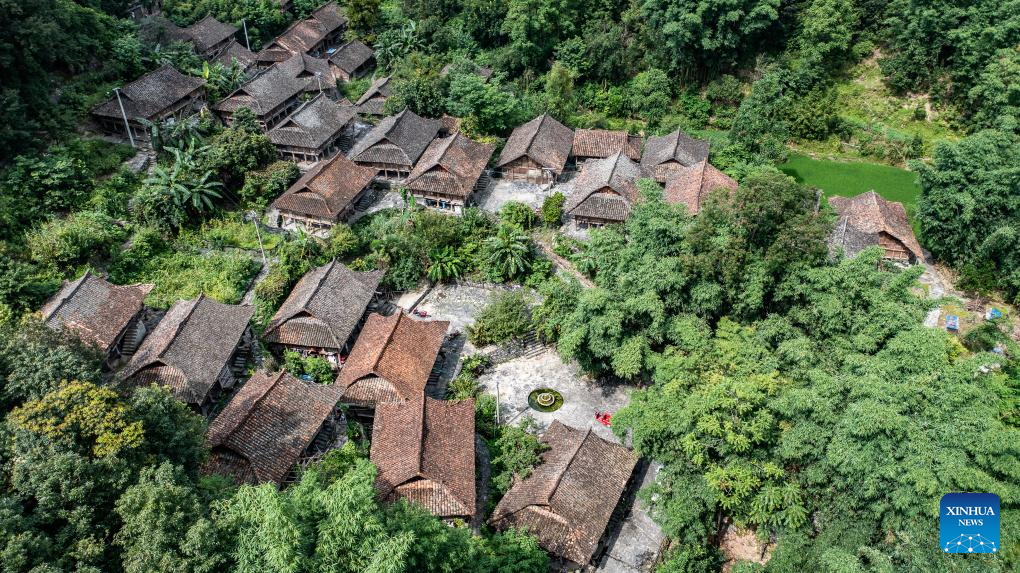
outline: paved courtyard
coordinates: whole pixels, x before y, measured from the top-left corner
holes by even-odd
[[[484,210],[491,212],[498,212],[505,203],[512,201],[522,202],[530,206],[534,209],[539,209],[545,199],[557,191],[563,192],[567,196],[569,191],[569,184],[543,185],[518,181],[512,181],[501,179],[493,179],[486,189],[482,190],[475,195],[474,202]]]

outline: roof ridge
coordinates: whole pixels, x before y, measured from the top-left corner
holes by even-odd
[[[544,112],[539,118],[539,122],[534,132],[528,141],[528,145],[525,147],[525,151],[524,155],[527,155],[527,152],[530,151],[533,144],[538,135],[541,130],[546,118],[550,117],[548,112]]]
[[[283,378],[287,371],[281,369],[276,375],[275,379],[270,378],[271,382],[267,386],[252,403],[251,407],[248,410],[233,426],[230,431],[225,433],[220,442],[222,443],[234,435],[234,434],[245,422],[249,420],[252,414],[270,392]],[[242,452],[236,452],[246,459],[248,459]]]
[[[552,496],[557,489],[564,476],[575,459],[581,448],[593,430],[589,427],[584,435],[577,443],[564,466],[562,471],[558,473],[557,477],[549,491],[548,497],[545,501],[545,505],[550,505]],[[563,427],[575,432],[579,432],[581,430],[561,424]]]
[[[91,269],[87,269],[83,275],[74,281],[70,281],[69,284],[76,283],[73,289],[65,296],[59,299],[59,303],[48,316],[43,318],[46,320],[55,315],[74,294],[78,292],[78,291],[85,282],[90,275],[91,277]]]
[[[378,371],[378,368],[386,348],[392,340],[401,320],[403,320],[404,316],[402,312],[399,312],[394,315],[398,318],[393,322],[393,326],[388,333],[385,339],[381,345],[378,353],[372,363],[371,372],[381,377]],[[389,381],[391,385],[393,385],[396,390],[396,385]]]
[[[429,398],[423,395],[420,400],[421,407],[420,426],[420,433],[417,442],[417,452],[416,461],[417,459],[416,475],[423,479],[431,479],[424,475],[424,465],[423,460],[425,449],[424,447],[428,425],[426,418],[427,414],[426,402]]]
[[[167,344],[156,356],[156,358],[166,363],[163,359],[164,355],[169,348],[180,334],[183,329],[194,313],[200,303],[205,297],[204,293],[199,293],[199,296],[195,299],[190,308],[183,318],[176,326],[171,337],[168,340]],[[193,302],[191,301],[183,301],[186,303]],[[175,366],[173,368],[179,368]]]

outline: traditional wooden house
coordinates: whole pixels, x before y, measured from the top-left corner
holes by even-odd
[[[295,23],[268,44],[258,54],[259,65],[265,67],[283,61],[296,54],[305,54],[318,58],[328,58],[334,49],[343,43],[343,39],[347,26],[347,18],[336,2],[329,2],[311,13],[309,17]]]
[[[120,89],[120,98],[116,95],[94,107],[91,113],[101,129],[108,133],[118,135],[127,135],[124,116],[126,116],[133,138],[147,140],[150,133],[141,121],[157,122],[171,117],[180,118],[189,116],[205,104],[203,87],[206,80],[181,74],[171,65],[167,64],[145,75]]]
[[[344,439],[346,430],[338,404],[341,389],[335,386],[302,381],[282,371],[276,374],[258,371],[245,383],[209,426],[207,438],[211,451],[205,472],[231,476],[239,484],[275,483],[280,486],[294,476],[296,465],[336,446]]]
[[[215,57],[215,62],[228,68],[236,61],[241,70],[248,71],[256,64],[256,55],[244,46],[232,39]]]
[[[219,115],[226,125],[231,125],[234,113],[241,108],[248,108],[253,112],[261,125],[268,130],[288,116],[301,105],[300,97],[305,91],[307,80],[294,77],[277,66],[273,66],[255,77],[213,106],[213,110]]]
[[[346,219],[354,212],[356,203],[370,190],[377,171],[371,168],[358,166],[339,153],[330,158],[317,163],[271,205],[268,217],[272,226],[288,230],[302,230],[316,236],[326,237],[333,226]]]
[[[119,374],[128,384],[166,386],[179,399],[205,413],[223,390],[233,387],[238,375],[243,372],[251,350],[252,337],[249,322],[254,312],[254,307],[223,304],[201,295],[197,299],[175,303],[143,342],[128,364]]]
[[[388,76],[376,79],[366,91],[355,103],[359,114],[368,115],[380,116],[384,115],[384,108],[386,100],[391,96],[390,77]]]
[[[434,515],[444,519],[459,518],[469,520],[476,514],[475,472],[475,443],[474,400],[448,401],[424,397],[415,401],[379,404],[377,410],[371,443],[370,459],[378,468],[376,488],[383,502],[393,502],[402,499],[422,507]]]
[[[488,177],[483,177],[485,167],[494,152],[494,145],[476,142],[458,132],[448,137],[433,140],[409,175],[405,185],[420,204],[430,208],[460,213],[475,190],[484,187]]]
[[[646,143],[641,160],[641,164],[652,173],[657,181],[661,183],[667,182],[679,168],[691,166],[708,159],[709,142],[692,138],[681,131],[677,130],[665,136],[650,137]]]
[[[356,114],[352,106],[343,106],[331,100],[322,93],[304,103],[289,116],[268,132],[268,136],[276,147],[281,158],[299,162],[313,162],[323,160],[349,148],[353,139],[353,128]]]
[[[295,351],[304,356],[318,356],[326,359],[335,367],[339,367],[341,356],[346,356],[366,314],[376,297],[378,288],[384,274],[383,270],[356,272],[334,261],[323,266],[313,269],[303,276],[265,329],[262,339],[278,351],[287,350]]]
[[[851,198],[834,196],[828,199],[829,203],[836,211],[839,217],[829,242],[830,250],[834,252],[842,252],[847,256],[854,256],[865,248],[876,245],[881,246],[885,252],[885,258],[911,264],[925,260],[923,251],[914,234],[902,204],[885,200],[873,190]]]
[[[624,131],[613,131],[598,129],[577,129],[574,134],[572,149],[572,153],[578,166],[590,159],[600,159],[608,157],[618,152],[623,152],[630,160],[639,161],[641,156],[641,148],[642,140],[640,136],[631,135]]]
[[[607,158],[588,161],[573,182],[574,189],[564,205],[564,214],[574,222],[575,228],[582,229],[623,222],[628,218],[632,205],[638,201],[639,195],[636,184],[639,179],[651,177],[650,173],[640,165],[619,152]]]
[[[545,184],[553,182],[563,171],[571,152],[574,134],[572,130],[554,119],[546,113],[514,129],[502,151],[498,161],[498,167],[506,179]]]
[[[396,115],[385,118],[357,143],[349,155],[356,164],[380,170],[380,177],[393,181],[402,180],[408,176],[423,153],[437,135],[440,127],[438,120],[424,118],[406,109]]]
[[[327,60],[303,54],[296,54],[277,65],[280,69],[289,75],[305,82],[304,92],[308,94],[324,94],[335,100],[338,96],[336,88],[336,79]]]
[[[667,202],[674,204],[683,203],[691,215],[695,215],[700,212],[702,204],[712,192],[718,189],[733,190],[737,189],[738,183],[727,175],[710,164],[706,159],[689,167],[676,168],[673,175],[668,181],[665,187],[664,198]]]
[[[418,321],[400,311],[388,316],[374,314],[370,315],[346,363],[339,373],[336,384],[344,388],[343,402],[351,405],[351,413],[370,419],[372,410],[380,403],[420,400],[435,366],[449,326],[448,321]]]
[[[88,271],[76,280],[65,282],[60,291],[48,300],[41,309],[42,320],[53,329],[64,329],[76,335],[88,344],[93,345],[105,355],[107,365],[112,366],[135,351],[147,332],[142,317],[145,298],[155,285],[139,284],[123,286],[114,285]]]
[[[525,529],[537,537],[539,545],[556,558],[582,567],[587,566],[599,551],[610,519],[624,492],[639,459],[632,451],[597,436],[589,429],[575,429],[554,420],[540,440],[550,447],[542,456],[542,463],[525,479],[514,484],[493,511],[490,523],[500,531],[508,528]]]
[[[375,57],[373,49],[358,40],[352,40],[337,48],[329,57],[329,62],[336,77],[340,80],[346,82],[362,77],[371,71],[375,64]]]
[[[194,47],[196,53],[204,58],[213,58],[230,44],[238,30],[235,26],[218,21],[213,16],[209,15],[188,27],[177,29],[173,35],[178,39],[190,42]]]

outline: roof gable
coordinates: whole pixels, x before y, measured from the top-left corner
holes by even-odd
[[[503,149],[499,158],[498,165],[503,166],[522,157],[526,156],[556,173],[561,173],[571,152],[574,135],[573,131],[547,114],[543,114],[524,124],[515,128]]]
[[[680,130],[677,130],[667,135],[650,137],[645,145],[643,154],[641,158],[641,164],[647,168],[655,171],[657,177],[661,180],[668,178],[669,163],[675,162],[683,166],[690,166],[708,158],[709,142],[695,139]]]
[[[51,328],[65,328],[74,333],[87,343],[96,345],[102,352],[108,352],[136,315],[142,310],[145,298],[155,285],[141,284],[123,286],[114,285],[88,271],[75,281],[65,282],[61,290],[47,301],[41,309],[42,318]]]
[[[196,90],[205,85],[205,79],[184,75],[167,63],[159,68],[142,76],[121,89],[121,100],[124,104],[124,110],[128,117],[134,119],[142,118],[147,119],[157,116]],[[121,118],[121,114],[116,95],[97,106],[92,111],[98,115]]]
[[[739,184],[727,175],[710,164],[706,159],[692,166],[678,168],[667,182],[664,192],[664,199],[671,204],[684,204],[687,208],[689,214],[694,215],[700,212],[702,204],[712,191],[719,189],[735,190]]]
[[[873,190],[850,198],[835,196],[828,198],[829,202],[839,215],[839,220],[834,231],[833,241],[844,246],[849,246],[844,239],[849,236],[848,228],[852,228],[860,234],[876,236],[881,233],[886,233],[903,244],[913,257],[922,260],[924,259],[923,251],[914,234],[904,207],[901,203],[885,200]]]
[[[438,120],[424,118],[404,108],[399,114],[384,119],[354,146],[349,155],[355,162],[388,163],[412,167],[439,132],[440,124]]]
[[[359,166],[339,153],[330,158],[319,162],[299,179],[282,195],[273,202],[273,207],[282,210],[301,214],[321,219],[336,220],[339,216],[363,190],[371,184],[378,172],[375,169]]]
[[[622,153],[618,152],[604,159],[591,160],[585,163],[581,172],[574,181],[574,190],[563,207],[568,214],[580,215],[577,208],[587,203],[590,208],[587,216],[599,216],[602,212],[604,218],[615,220],[624,220],[629,213],[629,209],[638,199],[637,180],[651,176],[645,168],[631,160]],[[603,192],[610,189],[626,206],[617,206],[592,196]],[[625,208],[625,212],[621,213],[621,208]]]
[[[407,186],[410,190],[429,191],[437,191],[466,198],[471,194],[475,185],[482,174],[494,150],[494,145],[476,142],[458,132],[448,137],[432,141],[408,177]]]

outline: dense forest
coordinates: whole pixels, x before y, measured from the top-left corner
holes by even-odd
[[[381,74],[393,76],[387,110],[460,117],[465,134],[501,146],[514,127],[545,111],[571,127],[608,128],[655,136],[679,129],[711,141],[710,161],[741,183],[736,193],[714,195],[696,218],[662,200],[661,186],[642,181],[643,199],[625,225],[594,231],[585,243],[557,237],[555,250],[596,285],[591,289],[554,272],[532,237],[559,224],[564,197],[548,202],[539,215],[511,204],[495,217],[470,208],[454,223],[428,210],[396,209],[334,228],[329,237],[257,236],[248,220],[298,178],[297,166],[281,160],[250,114],[239,113],[228,129],[205,113],[192,122],[152,126],[157,165],[149,174],[126,168],[134,149],[90,137],[83,128],[89,109],[116,88],[165,63],[206,80],[213,101],[244,81],[237,67],[205,64],[185,43],[159,44],[150,22],[128,18],[129,0],[0,0],[0,474],[0,552],[5,572],[528,572],[546,570],[549,558],[526,532],[470,534],[407,504],[380,505],[372,490],[375,471],[358,439],[311,467],[288,489],[240,486],[203,473],[205,421],[162,389],[108,385],[95,349],[44,326],[31,314],[67,280],[95,267],[116,284],[155,283],[147,303],[158,309],[200,294],[237,304],[260,267],[256,249],[268,249],[274,262],[255,290],[256,328],[263,327],[298,279],[312,267],[338,258],[356,270],[386,268],[384,286],[395,291],[466,276],[532,288],[540,302],[505,299],[471,336],[504,338],[485,329],[536,330],[565,358],[605,381],[640,385],[612,425],[641,455],[665,464],[656,485],[641,495],[671,540],[660,573],[718,571],[724,560],[715,543],[721,518],[751,529],[772,551],[768,565],[739,563],[734,572],[1017,571],[1020,561],[1020,351],[1003,322],[992,321],[959,338],[921,324],[933,304],[917,283],[921,268],[904,270],[884,263],[877,249],[852,259],[830,258],[826,243],[834,218],[817,193],[777,168],[795,148],[837,150],[846,157],[907,167],[919,177],[916,229],[935,260],[959,273],[959,289],[1020,306],[1020,0],[344,0],[350,35],[373,46]],[[944,555],[938,551],[938,499],[952,491],[994,491],[1002,499],[1002,548],[998,555]],[[163,0],[162,13],[181,26],[212,16],[246,28],[254,51],[316,8],[318,0],[294,0],[286,13],[272,0]],[[493,449],[497,488],[503,490],[537,460],[538,444],[525,427],[492,427],[493,403],[478,397],[479,429]],[[893,109],[879,120],[848,104],[847,94],[864,73],[875,74]],[[479,395],[470,368],[452,389],[458,398]],[[352,101],[369,87],[364,78],[339,86]],[[313,373],[316,365],[297,361],[288,370]],[[487,82],[475,71],[481,66],[494,70]]]

